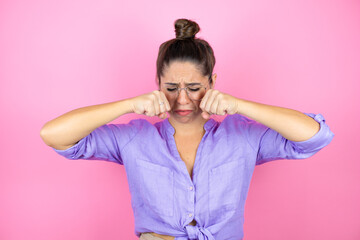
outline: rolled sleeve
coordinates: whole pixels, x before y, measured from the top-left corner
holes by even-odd
[[[248,137],[250,145],[257,151],[256,165],[263,164],[263,163],[279,159],[304,159],[312,156],[326,146],[332,141],[334,134],[326,123],[324,118],[321,114],[303,113],[312,118],[320,124],[320,128],[318,132],[308,140],[297,142],[286,139],[281,134],[270,128],[253,120],[248,120],[249,124],[248,129]]]
[[[60,155],[68,159],[72,160],[79,159],[100,160],[104,160],[114,162],[123,165],[123,161],[121,156],[121,152],[122,148],[130,142],[136,134],[138,130],[137,123],[134,119],[130,123],[126,124],[110,124],[104,125],[99,127],[93,131],[88,135],[80,140],[74,145],[69,148],[64,150],[60,150],[53,148],[52,149]]]
[[[80,153],[79,148],[84,148],[84,145],[86,145],[86,141],[88,140],[89,135],[83,138],[74,145],[71,147],[64,150],[62,150],[56,149],[52,147],[53,150],[64,157],[68,159],[79,159],[79,157],[77,153]]]
[[[295,142],[293,141],[291,142],[296,149],[300,152],[316,152],[328,145],[332,140],[334,136],[334,133],[330,130],[329,126],[325,123],[325,119],[322,114],[304,113],[318,122],[319,122],[320,126],[320,130],[313,136],[309,139],[304,141]]]

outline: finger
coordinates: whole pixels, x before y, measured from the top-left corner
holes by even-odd
[[[210,112],[214,114],[218,114],[218,108],[220,100],[219,97],[216,97],[212,104],[210,111]]]
[[[159,113],[161,114],[157,115],[159,118],[164,119],[165,117],[165,113]]]
[[[201,101],[199,108],[200,107],[203,111],[204,109],[204,108],[208,99],[209,96],[211,95],[212,89],[209,89],[205,94],[202,100]]]
[[[202,112],[201,114],[204,119],[209,119],[210,118],[210,114],[206,112]]]
[[[160,94],[158,95],[160,107],[160,112],[163,113],[167,111],[167,109],[165,108],[167,108],[166,104],[167,100],[163,92],[157,92]]]
[[[218,115],[225,115],[226,113],[227,105],[226,107],[225,103],[219,103],[217,111],[218,113]]]
[[[206,103],[204,110],[210,113],[211,111],[212,105],[215,99],[219,94],[218,90],[213,90],[215,91],[212,91],[211,97],[210,95]],[[213,113],[217,113],[215,112],[217,111],[213,112]]]
[[[156,115],[160,114],[160,108],[158,99],[156,95],[155,90],[151,96],[152,100],[152,104],[155,114]]]
[[[163,100],[164,104],[165,102],[165,107],[166,111],[170,111],[171,109],[171,107],[167,98],[166,97],[165,93],[162,91],[160,91],[160,95]]]
[[[164,112],[172,110],[171,109],[169,102],[166,97],[166,95],[162,92],[160,92],[160,96],[161,100],[164,104],[163,103],[164,108]]]
[[[160,113],[160,107],[157,99],[154,99],[153,102],[153,106],[155,115],[161,114]]]
[[[158,114],[162,113],[166,111],[165,108],[165,104],[163,100],[159,91],[155,91],[154,93],[156,96],[156,100],[158,104],[159,110],[160,111],[156,114]]]

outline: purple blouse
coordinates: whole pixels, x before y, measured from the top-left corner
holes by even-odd
[[[304,159],[312,156],[330,143],[334,136],[322,114],[304,113],[320,123],[320,130],[312,137],[306,141],[296,142],[289,141],[277,132],[255,121],[238,114],[228,115],[221,123],[211,118],[204,125],[205,133],[198,147],[193,170],[193,180],[191,180],[185,164],[180,157],[173,135],[175,131],[168,119],[152,124],[144,119],[135,119],[126,124],[108,124],[101,126],[82,139],[75,145],[65,150],[58,150],[53,148],[57,153],[69,159],[86,159],[111,161],[125,166],[131,197],[131,203],[134,214],[135,224],[135,233],[139,238],[142,231],[175,236],[175,240],[197,239],[202,240],[239,240],[243,238],[244,206],[255,165],[261,164],[278,159]],[[197,222],[196,226],[188,225],[194,218]]]

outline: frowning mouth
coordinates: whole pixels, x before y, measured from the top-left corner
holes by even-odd
[[[192,111],[193,110],[176,110],[175,113],[180,115],[183,116],[190,114]]]

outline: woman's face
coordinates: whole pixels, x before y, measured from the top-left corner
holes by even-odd
[[[202,110],[199,107],[201,100],[199,98],[201,94],[205,94],[205,87],[207,91],[210,87],[208,79],[208,76],[203,76],[201,72],[196,67],[196,65],[188,61],[184,62],[178,61],[172,61],[169,66],[164,69],[163,76],[161,79],[160,90],[164,92],[171,107],[170,118],[182,123],[189,123],[201,117]],[[176,88],[182,88],[189,87],[188,91],[190,95],[188,95],[185,89],[180,90],[178,94]],[[213,82],[215,82],[216,74],[213,74]]]

